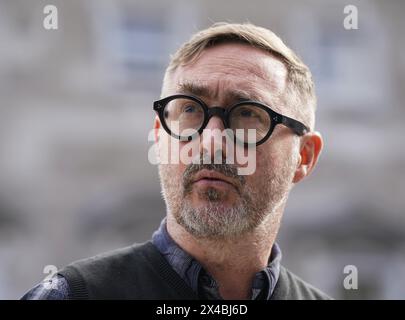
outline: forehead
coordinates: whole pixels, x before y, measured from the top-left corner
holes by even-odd
[[[279,59],[264,51],[244,44],[221,44],[204,50],[199,58],[191,63],[178,67],[175,71],[168,84],[171,90],[178,92],[187,88],[194,88],[197,92],[190,92],[199,95],[209,95],[209,98],[216,99],[222,99],[226,96],[247,96],[251,99],[271,103],[283,93],[285,88],[287,71],[285,66]]]

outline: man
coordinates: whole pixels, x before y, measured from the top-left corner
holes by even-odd
[[[149,243],[132,246],[71,264],[59,272],[53,279],[40,284],[25,295],[25,299],[260,299],[329,299],[326,295],[303,281],[280,265],[281,250],[275,241],[289,193],[293,186],[309,175],[316,165],[323,144],[321,135],[314,130],[316,100],[311,73],[301,60],[271,31],[249,24],[224,24],[217,24],[196,34],[174,54],[166,71],[162,89],[162,98],[153,104],[157,114],[154,125],[158,156],[162,160],[169,149],[168,161],[159,163],[159,175],[168,213]],[[179,161],[174,161],[176,153],[174,145],[182,156]],[[241,175],[241,170],[253,165],[253,170]],[[228,132],[218,139],[218,132]],[[185,155],[194,160],[186,162]],[[247,153],[249,161],[242,161]]]

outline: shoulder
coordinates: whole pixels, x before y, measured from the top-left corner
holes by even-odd
[[[98,272],[96,271],[103,272],[106,268],[110,272],[118,268],[121,270],[121,266],[135,261],[138,265],[144,261],[145,256],[149,255],[151,251],[156,251],[156,250],[150,241],[142,244],[136,244],[126,247],[117,249],[103,253],[87,258],[76,261],[70,264],[59,273],[61,273],[68,268],[73,268],[79,270],[82,272]]]
[[[136,244],[104,253],[88,258],[76,261],[59,271],[59,274],[66,278],[70,288],[70,298],[75,299],[87,299],[93,297],[99,297],[102,299],[112,297],[118,297],[122,296],[122,288],[124,283],[126,287],[135,286],[141,284],[146,277],[151,274],[153,268],[150,262],[150,257],[156,256],[157,250],[150,241],[143,244]]]
[[[45,280],[41,282],[26,293],[24,295],[20,300],[65,300],[69,299],[69,286],[66,280],[62,275],[56,275],[50,279]]]
[[[275,289],[272,298],[274,300],[331,300],[332,298],[318,289],[311,285],[306,282],[299,277],[282,266],[280,270],[280,275]]]

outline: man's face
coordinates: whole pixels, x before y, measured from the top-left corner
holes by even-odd
[[[194,237],[214,239],[238,237],[257,228],[269,219],[279,219],[273,215],[277,207],[284,205],[291,187],[298,159],[298,139],[289,128],[278,124],[268,140],[254,149],[256,161],[256,169],[253,174],[245,176],[238,175],[236,169],[240,165],[237,161],[233,164],[189,165],[183,163],[158,165],[164,198],[170,215]],[[219,106],[228,107],[238,102],[242,95],[270,106],[277,112],[294,117],[289,109],[281,103],[286,85],[287,70],[282,62],[266,52],[241,44],[222,44],[205,50],[195,62],[178,68],[168,78],[163,90],[164,96],[180,93],[197,95],[209,106]],[[197,141],[187,142],[178,142],[180,150],[192,143],[198,143],[201,156],[205,154],[215,154],[215,146],[212,135],[204,134]],[[212,117],[205,129],[212,130],[225,130],[221,118]],[[159,148],[160,152],[173,142],[173,138],[161,132],[165,137],[159,137]],[[222,149],[222,156],[226,157],[226,151]],[[244,148],[235,144],[235,148]]]

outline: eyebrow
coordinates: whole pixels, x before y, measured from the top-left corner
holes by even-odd
[[[187,82],[179,83],[178,89],[180,92],[197,96],[202,97],[215,97],[216,95],[212,89],[207,86],[200,84],[192,82]],[[256,93],[250,92],[246,90],[240,89],[233,89],[226,92],[226,96],[227,100],[240,102],[245,101],[253,100],[258,102],[263,101],[263,97]]]

